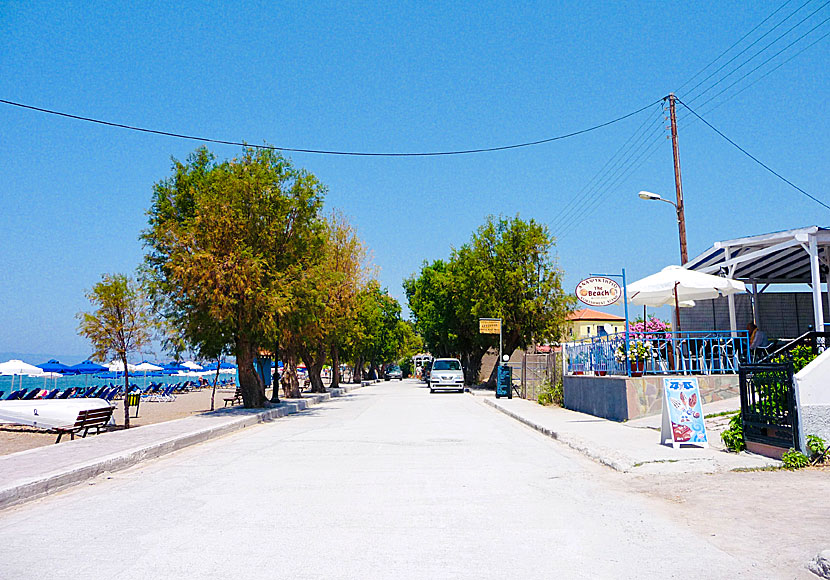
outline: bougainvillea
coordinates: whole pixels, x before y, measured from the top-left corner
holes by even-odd
[[[652,317],[646,321],[638,319],[629,324],[630,339],[648,340],[652,340],[663,337],[650,333],[664,333],[671,332],[671,325],[667,322],[661,320],[655,317]]]

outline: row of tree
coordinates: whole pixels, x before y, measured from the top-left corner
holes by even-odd
[[[327,188],[312,174],[296,167],[277,152],[263,148],[245,148],[237,159],[219,161],[206,149],[200,148],[184,162],[173,160],[172,175],[154,185],[148,228],[141,234],[147,250],[138,285],[125,276],[107,276],[88,294],[96,312],[82,314],[81,332],[92,341],[99,359],[114,354],[126,362],[126,351],[141,349],[149,339],[147,333],[132,333],[135,338],[125,341],[122,330],[151,313],[167,350],[175,355],[187,349],[204,359],[217,360],[228,354],[236,357],[240,390],[246,407],[260,407],[266,404],[265,384],[254,368],[255,359],[264,353],[278,356],[285,364],[283,383],[287,397],[299,396],[298,363],[304,362],[314,391],[324,391],[321,372],[327,360],[332,365],[333,385],[338,385],[341,360],[355,363],[354,380],[360,380],[365,363],[377,373],[382,365],[418,347],[412,324],[402,320],[400,304],[373,278],[365,246],[342,213],[322,213]],[[110,313],[119,311],[118,296],[143,294],[148,299],[134,301],[135,315],[117,321]]]
[[[458,356],[462,361],[468,383],[477,383],[483,357],[490,348],[498,348],[498,335],[479,334],[479,318],[502,318],[504,353],[510,355],[518,348],[526,349],[530,344],[558,340],[567,315],[571,310],[575,300],[561,288],[562,273],[551,254],[555,243],[546,226],[535,221],[491,216],[472,236],[469,242],[452,251],[449,259],[425,263],[418,273],[405,280],[404,287],[416,328],[433,356]],[[495,366],[487,379],[490,384],[495,383]]]

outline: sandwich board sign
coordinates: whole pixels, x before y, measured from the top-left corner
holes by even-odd
[[[709,447],[703,414],[698,382],[697,378],[684,378],[663,378],[663,399],[662,412],[661,445],[669,441],[676,450],[681,444],[691,444],[703,447]]]

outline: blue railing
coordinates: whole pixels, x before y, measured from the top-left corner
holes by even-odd
[[[627,341],[625,333],[621,333],[583,340],[565,345],[568,374],[614,375],[669,374],[737,374],[739,361],[751,362],[748,332],[744,331],[699,331],[629,333]]]

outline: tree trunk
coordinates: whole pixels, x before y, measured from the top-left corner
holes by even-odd
[[[352,371],[352,383],[360,383],[362,379],[362,360],[359,358],[357,358],[354,363]]]
[[[285,357],[284,365],[283,382],[284,393],[286,398],[300,398],[301,396],[297,371],[297,355],[295,349],[292,347],[284,349]]]
[[[254,360],[256,349],[249,339],[245,336],[240,335],[236,337],[236,351],[238,370],[239,385],[243,400],[243,403],[246,408],[256,408],[263,407],[265,402],[265,393],[264,384],[256,372],[254,365]]]
[[[326,391],[321,374],[325,361],[326,353],[325,344],[321,342],[313,353],[304,348],[301,349],[301,354],[303,361],[306,365],[308,372],[309,379],[311,383],[311,392],[316,393],[325,393]]]
[[[338,388],[340,384],[340,377],[339,348],[336,346],[331,346],[332,372],[332,378],[330,388]]]
[[[129,429],[130,425],[129,409],[127,393],[129,393],[130,388],[129,381],[129,375],[128,371],[127,364],[126,352],[122,354],[121,358],[124,369],[125,390],[124,397],[124,419],[125,429]]]
[[[215,376],[213,383],[213,386],[211,398],[211,403],[210,410],[214,412],[215,406],[215,395],[218,381],[221,362],[221,359],[217,359],[217,368]]]

